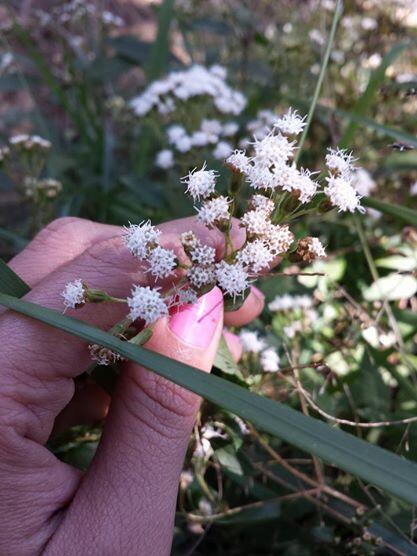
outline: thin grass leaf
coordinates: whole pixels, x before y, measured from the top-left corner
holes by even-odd
[[[221,378],[204,373],[194,368],[143,348],[122,341],[109,334],[71,317],[63,315],[57,312],[5,294],[0,294],[0,304],[92,343],[96,343],[113,350],[125,357],[192,391],[214,403],[251,422],[257,427],[325,460],[387,491],[396,496],[413,504],[417,504],[417,465],[414,463],[342,431],[331,427],[321,421],[314,419],[272,400],[260,396]]]
[[[377,210],[383,213],[388,214],[397,218],[414,226],[417,226],[417,211],[403,206],[384,202],[374,198],[366,197],[361,200],[363,205]]]
[[[308,133],[315,111],[328,65],[338,23],[343,11],[343,4],[342,0],[337,0],[333,16],[330,32],[322,62],[315,90],[309,109],[305,126],[299,142],[297,152],[293,160],[297,163],[300,157],[304,143]]]
[[[0,292],[6,294],[18,297],[21,297],[30,291],[30,287],[0,258]]]
[[[385,78],[385,74],[388,67],[394,62],[397,57],[407,49],[410,45],[403,43],[401,43],[394,46],[382,59],[380,64],[372,73],[367,86],[364,92],[358,100],[352,112],[356,116],[355,120],[351,119],[339,143],[341,148],[345,148],[349,147],[353,140],[357,128],[362,118],[369,112],[371,107],[375,102],[375,98]]]
[[[152,47],[146,72],[148,81],[152,81],[162,74],[166,70],[169,53],[169,33],[174,11],[174,0],[164,0],[160,8],[158,20],[158,30],[156,39]]]

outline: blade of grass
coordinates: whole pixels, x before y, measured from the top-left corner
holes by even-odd
[[[20,297],[24,295],[30,291],[30,287],[0,258],[0,292],[6,294],[15,296]]]
[[[343,11],[343,4],[342,0],[337,0],[333,17],[332,23],[326,48],[323,58],[320,71],[312,100],[309,109],[305,126],[298,145],[298,149],[294,159],[297,164],[300,157],[304,143],[310,127],[319,97],[326,72],[335,36],[337,25]]]
[[[164,0],[160,7],[158,22],[158,27],[157,36],[150,53],[149,61],[147,65],[146,73],[148,81],[152,81],[159,76],[166,70],[169,51],[169,33],[174,11],[174,0]]]
[[[417,211],[403,206],[384,202],[370,197],[366,197],[362,199],[362,204],[371,208],[378,210],[383,213],[388,214],[408,223],[414,226],[417,224]]]
[[[26,301],[0,293],[0,304],[20,313],[67,332],[92,343],[96,343],[113,350],[125,357],[190,390],[276,436],[339,467],[344,470],[376,485],[396,496],[413,504],[417,504],[417,465],[414,463],[342,431],[331,427],[321,421],[314,419],[274,401],[260,396],[221,378],[204,373],[194,368],[143,348],[132,345],[76,319]]]

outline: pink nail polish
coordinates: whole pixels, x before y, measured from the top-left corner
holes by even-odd
[[[265,297],[264,295],[257,287],[253,286],[252,285],[251,289],[254,296],[258,299],[263,302]]]
[[[193,305],[185,305],[179,308],[177,312],[170,317],[169,323],[169,327],[172,332],[184,342],[195,347],[206,348],[210,343],[212,339],[223,311],[223,296],[221,290],[215,286],[211,291],[199,298],[198,302]]]

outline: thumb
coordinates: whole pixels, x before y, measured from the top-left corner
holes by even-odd
[[[135,555],[160,556],[170,553],[179,476],[200,401],[198,396],[139,366],[129,363],[123,371],[111,405],[103,437],[95,458],[62,524],[63,538],[71,538],[72,554],[86,553],[85,548],[95,546],[98,554],[103,554],[103,548],[117,547],[118,553]],[[208,372],[212,366],[223,327],[223,295],[217,287],[199,299],[197,304],[180,307],[169,317],[160,320],[155,327],[153,336],[146,347]],[[80,535],[80,523],[84,532]]]

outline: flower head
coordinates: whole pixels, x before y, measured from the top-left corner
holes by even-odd
[[[328,169],[335,174],[339,175],[345,178],[347,178],[354,169],[353,164],[355,160],[352,154],[343,149],[338,149],[329,148],[325,159]]]
[[[133,255],[137,257],[141,260],[145,259],[148,255],[150,246],[158,244],[161,233],[158,229],[153,226],[149,220],[148,221],[144,221],[137,225],[133,224],[130,224],[129,228],[125,228],[124,240],[127,247]]]
[[[248,205],[250,208],[255,210],[258,209],[264,211],[268,216],[272,214],[275,208],[275,205],[273,201],[267,197],[263,195],[258,194],[252,196],[249,200]]]
[[[162,296],[156,288],[146,287],[135,285],[131,293],[131,297],[127,297],[127,302],[130,309],[129,317],[133,320],[140,319],[144,320],[146,325],[149,325],[155,322],[161,317],[168,314],[168,308]]]
[[[173,152],[170,150],[168,148],[157,153],[157,155],[155,161],[156,166],[157,166],[163,169],[168,169],[174,166]]]
[[[263,166],[278,165],[283,163],[294,155],[295,142],[291,142],[283,135],[279,133],[277,134],[271,132],[265,137],[259,141],[255,139],[255,142],[253,143],[254,155],[252,159],[255,165]]]
[[[193,249],[190,253],[190,257],[193,262],[205,266],[211,265],[215,263],[216,253],[216,249],[210,246],[200,244]]]
[[[246,155],[244,150],[236,150],[231,154],[230,154],[226,160],[226,164],[232,171],[237,172],[246,173],[249,168],[249,159]]]
[[[258,239],[247,243],[244,248],[238,251],[236,258],[236,260],[253,273],[258,273],[269,266],[274,257],[269,246],[262,240]]]
[[[80,307],[85,304],[86,299],[85,297],[86,289],[81,279],[77,279],[73,281],[68,283],[67,283],[62,294],[64,301],[64,306],[67,308],[76,308]]]
[[[225,261],[221,261],[216,266],[216,277],[218,285],[226,294],[235,299],[238,296],[243,295],[245,291],[249,286],[248,273],[241,263],[230,264]]]
[[[264,339],[260,338],[258,332],[245,329],[242,329],[239,334],[239,338],[242,344],[244,352],[258,353],[262,351],[266,347],[266,343]]]
[[[329,198],[332,204],[338,208],[340,213],[342,210],[343,212],[347,211],[354,212],[357,208],[360,212],[364,210],[360,203],[360,197],[349,181],[342,177],[337,177],[330,175],[326,180],[328,183],[324,190],[324,192]]]
[[[210,227],[224,223],[228,221],[230,217],[229,210],[229,206],[230,202],[227,197],[221,196],[218,197],[205,202],[201,207],[197,209],[198,214],[197,219],[207,226]]]
[[[305,118],[297,114],[297,111],[290,108],[287,113],[280,117],[278,119],[274,124],[274,127],[278,129],[282,134],[287,135],[297,135],[301,133],[306,124]]]
[[[287,252],[289,248],[294,240],[294,235],[289,229],[288,225],[276,225],[270,224],[267,232],[265,235],[265,240],[269,246],[272,253],[275,255],[281,254]]]
[[[215,269],[213,265],[209,266],[193,265],[187,273],[187,277],[191,285],[196,288],[199,289],[209,285],[214,284],[216,280]]]
[[[270,216],[265,210],[261,209],[255,209],[247,212],[243,215],[241,219],[241,223],[246,229],[247,234],[251,236],[261,236],[265,234],[269,230],[271,223],[269,217]]]
[[[154,277],[159,278],[164,278],[172,274],[177,265],[177,259],[174,251],[166,249],[158,245],[153,249],[152,249],[148,258],[149,267],[149,271]]]
[[[262,368],[264,372],[277,372],[279,369],[280,359],[278,354],[274,349],[270,347],[265,350],[261,353],[260,359],[260,363]]]
[[[194,200],[200,200],[200,198],[205,199],[214,193],[216,184],[217,174],[214,170],[206,170],[206,165],[204,162],[202,169],[198,171],[195,169],[182,179],[182,182],[187,185],[186,192],[190,194]]]

